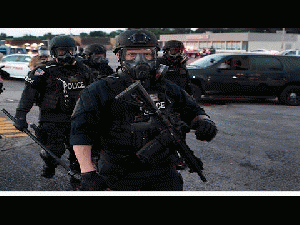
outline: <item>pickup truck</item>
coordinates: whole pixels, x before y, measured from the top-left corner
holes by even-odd
[[[294,106],[300,106],[300,57],[290,56],[267,55],[246,53],[244,54],[216,54],[208,56],[194,62],[187,66],[188,71],[192,81],[194,96],[198,101],[207,96],[218,96],[233,97],[237,96],[248,97],[257,97],[261,98],[278,97],[278,100],[283,104]]]

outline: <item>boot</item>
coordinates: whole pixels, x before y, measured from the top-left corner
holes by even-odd
[[[55,174],[55,167],[52,166],[54,165],[48,166],[50,165],[45,164],[42,169],[42,171],[41,176],[45,178],[49,178],[47,179],[53,178],[53,177]]]
[[[57,163],[45,150],[41,150],[40,155],[42,159],[43,159],[45,163],[42,170],[41,176],[49,179],[53,177],[55,174],[55,170],[58,164]]]

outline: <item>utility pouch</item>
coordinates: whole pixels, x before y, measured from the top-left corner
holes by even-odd
[[[156,138],[149,142],[136,153],[137,156],[142,163],[146,163],[154,165],[158,164],[170,154],[170,151],[168,147],[172,142],[172,141],[169,136],[168,131],[162,131],[161,134],[156,137]]]

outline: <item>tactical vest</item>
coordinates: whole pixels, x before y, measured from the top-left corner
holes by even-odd
[[[138,151],[146,144],[157,136],[160,132],[151,123],[151,115],[141,107],[121,100],[115,100],[110,104],[111,111],[109,116],[116,119],[106,124],[108,131],[104,133],[104,136],[102,146],[107,149],[114,149],[125,154],[130,153],[134,153]],[[158,88],[147,90],[149,94],[158,107],[162,112],[171,110],[173,101],[165,94],[163,86]],[[113,75],[104,79],[112,92],[112,95],[115,96],[119,94],[132,84],[132,81],[124,76]]]
[[[47,75],[46,85],[45,89],[41,91],[40,106],[42,110],[53,110],[55,109],[63,113],[71,115],[81,92],[85,87],[89,85],[89,81],[87,76],[87,72],[79,66],[52,66],[47,69],[48,77]]]

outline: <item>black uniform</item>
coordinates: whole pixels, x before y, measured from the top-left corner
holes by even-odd
[[[81,62],[76,62],[72,65],[63,65],[59,64],[52,60],[45,65],[38,67],[30,73],[26,80],[25,88],[16,111],[16,116],[19,120],[18,127],[22,124],[26,123],[26,115],[31,109],[35,102],[40,108],[39,125],[39,129],[36,135],[44,145],[58,157],[61,157],[65,152],[66,146],[70,151],[70,157],[71,165],[76,159],[73,150],[69,144],[69,140],[71,124],[71,116],[81,91],[84,89],[93,81],[90,69]],[[56,166],[52,158],[44,152],[41,155],[47,165],[56,167]]]
[[[160,132],[151,126],[151,116],[147,115],[139,106],[135,106],[130,104],[115,100],[115,96],[127,88],[133,81],[126,74],[120,73],[100,80],[96,82],[83,91],[77,104],[72,117],[71,145],[93,145],[93,149],[97,149],[101,151],[99,165],[99,173],[108,180],[109,188],[113,190],[133,191],[134,190],[152,190],[179,191],[183,189],[183,181],[181,175],[176,171],[175,166],[178,160],[178,156],[175,150],[166,146],[166,150],[159,156],[160,160],[154,164],[142,164],[137,158],[136,153],[147,143],[155,138]],[[204,110],[196,104],[193,98],[175,84],[163,78],[154,84],[149,85],[146,89],[160,110],[164,111],[169,114],[176,115],[188,124],[198,115],[206,115]]]
[[[114,72],[112,68],[107,64],[109,63],[94,63],[88,60],[83,60],[83,63],[87,65],[92,71],[94,78],[95,81],[113,74]]]
[[[186,65],[178,62],[179,63],[174,63],[173,61],[163,57],[164,58],[159,58],[159,63],[164,65],[169,66],[167,73],[166,72],[165,78],[173,82],[179,86],[186,91],[187,91],[187,93],[191,95],[193,94],[192,91],[190,84],[191,84],[191,79],[189,76],[187,68],[186,70]]]

